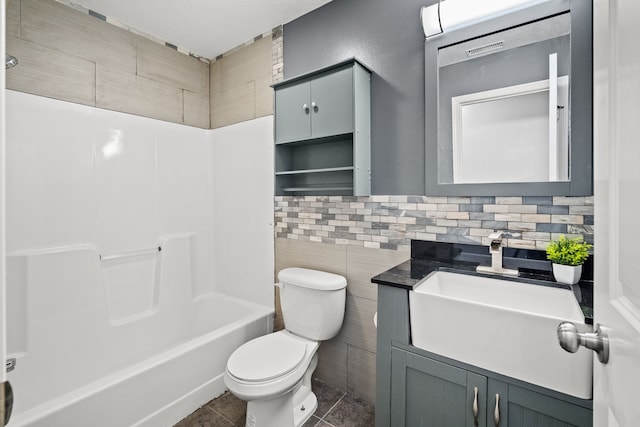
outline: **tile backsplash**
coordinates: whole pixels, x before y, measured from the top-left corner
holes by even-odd
[[[504,241],[507,247],[534,249],[545,249],[548,242],[562,235],[580,237],[593,244],[594,196],[580,197],[551,196],[547,197],[474,197],[376,196],[365,197],[343,196],[275,196],[275,237],[385,249],[408,249],[411,239],[488,245],[489,241],[487,236],[495,230],[507,230],[519,236]]]

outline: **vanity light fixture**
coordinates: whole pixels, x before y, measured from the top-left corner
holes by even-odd
[[[445,32],[464,27],[481,21],[499,16],[535,5],[549,1],[550,0],[439,0],[436,4],[422,7],[420,14],[424,33],[427,38],[436,36]]]

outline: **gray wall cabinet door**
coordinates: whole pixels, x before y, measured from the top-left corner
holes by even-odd
[[[283,142],[325,137],[353,132],[354,124],[354,108],[353,67],[327,73],[308,81],[301,82],[280,88],[275,92],[276,114],[276,141]]]
[[[391,426],[432,427],[455,426],[466,427],[486,427],[486,402],[487,378],[483,376],[399,349],[393,348],[392,355]],[[477,410],[474,414],[474,402]]]
[[[314,138],[348,133],[353,131],[354,122],[353,69],[349,68],[328,74],[311,81],[311,133]]]
[[[283,88],[275,92],[275,101],[277,108],[277,113],[275,116],[275,134],[278,141],[287,141],[305,139],[311,137],[311,120],[310,89],[311,87],[309,82],[301,82],[301,83]]]

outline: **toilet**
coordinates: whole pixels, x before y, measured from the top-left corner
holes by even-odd
[[[347,283],[343,276],[315,270],[300,268],[286,268],[278,273],[281,306],[286,329],[250,340],[234,351],[228,360],[224,380],[226,386],[233,394],[247,402],[246,427],[300,427],[317,409],[317,399],[311,388],[311,376],[317,366],[319,342],[333,338],[337,335],[343,323]]]

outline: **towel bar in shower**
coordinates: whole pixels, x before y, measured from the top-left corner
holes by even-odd
[[[120,252],[116,253],[104,254],[100,254],[99,257],[101,261],[108,261],[117,259],[134,257],[138,256],[151,255],[161,251],[162,250],[161,246],[157,246],[152,248]]]

